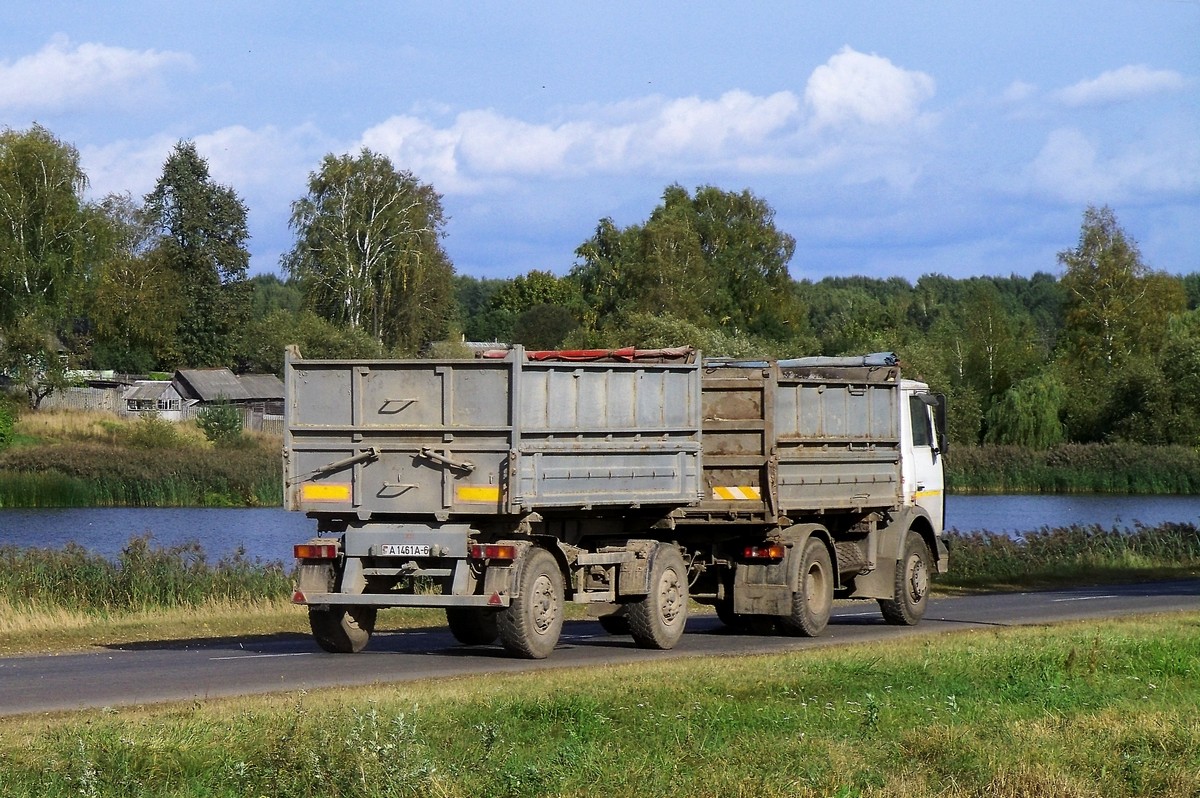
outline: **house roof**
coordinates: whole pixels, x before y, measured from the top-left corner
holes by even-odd
[[[237,377],[246,393],[248,398],[252,400],[275,400],[282,399],[284,395],[284,386],[282,381],[273,374],[244,374]]]
[[[157,400],[172,387],[172,383],[167,381],[138,381],[133,385],[127,388],[122,394],[123,400]]]
[[[207,402],[227,401],[236,402],[270,400],[282,400],[284,392],[283,382],[273,375],[253,374],[236,376],[228,368],[212,368],[208,369],[186,369],[177,371],[173,381],[178,387],[180,394],[186,398]]]

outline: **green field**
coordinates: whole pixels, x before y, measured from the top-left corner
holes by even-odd
[[[1105,796],[1196,796],[1200,790],[1200,617],[1192,613],[1044,628],[996,629],[888,643],[763,656],[708,659],[484,677],[7,720],[0,730],[0,791],[7,796],[599,796]]]

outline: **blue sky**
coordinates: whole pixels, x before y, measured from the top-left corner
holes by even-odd
[[[1085,206],[1109,204],[1152,268],[1178,273],[1200,272],[1200,0],[875,2],[341,3],[295,2],[116,3],[7,1],[0,10],[0,127],[26,129],[36,120],[79,149],[95,197],[122,191],[139,197],[151,189],[173,144],[193,139],[217,180],[234,188],[248,205],[253,272],[277,272],[279,256],[293,245],[288,210],[324,154],[376,149],[441,193],[448,218],[446,248],[460,273],[501,278],[537,269],[564,274],[601,217],[626,225],[646,220],[669,183],[752,191],[775,208],[777,225],[798,240],[791,274],[798,279],[840,275],[916,278],[929,272],[959,277],[1057,272],[1056,252],[1074,246]]]

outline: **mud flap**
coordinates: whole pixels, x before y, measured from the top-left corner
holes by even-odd
[[[733,611],[740,615],[782,615],[791,611],[792,591],[788,583],[788,557],[778,563],[738,563],[735,567],[733,591]]]

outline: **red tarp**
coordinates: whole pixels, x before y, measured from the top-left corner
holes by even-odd
[[[678,347],[642,350],[631,347],[615,349],[563,350],[525,351],[526,360],[537,361],[558,361],[579,362],[612,360],[626,362],[632,362],[642,360],[654,360],[658,361],[686,359],[694,355],[695,351],[692,347]],[[497,349],[483,352],[482,358],[505,358],[510,351]]]

